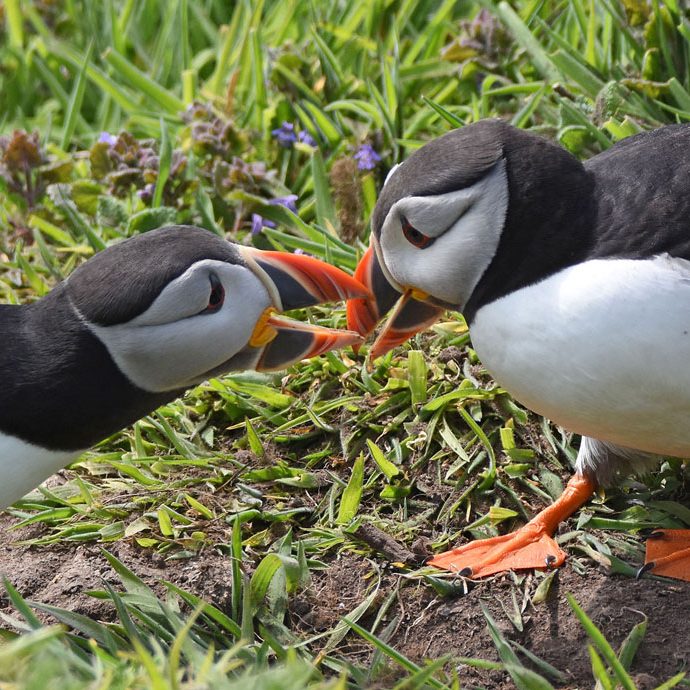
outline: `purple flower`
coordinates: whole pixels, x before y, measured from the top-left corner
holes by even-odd
[[[253,212],[252,217],[251,233],[254,235],[261,233],[261,232],[264,227],[275,228],[276,226],[275,222],[265,218],[258,214],[254,213]]]
[[[115,145],[118,139],[117,136],[111,134],[107,132],[103,131],[100,135],[98,139],[98,143],[107,143],[111,147]]]
[[[278,197],[273,199],[268,202],[271,205],[278,205],[283,206],[292,212],[296,214],[297,212],[296,201],[298,198],[298,196],[294,194],[290,194],[283,197]]]
[[[278,205],[283,206],[295,214],[297,213],[296,201],[298,197],[295,193],[281,197],[277,197],[268,201],[268,205]],[[276,224],[275,222],[265,218],[259,214],[253,212],[252,219],[251,230],[252,234],[259,234],[264,227],[275,228]]]
[[[298,141],[312,147],[317,147],[317,143],[315,139],[311,135],[308,131],[300,131],[297,136]]]
[[[358,162],[357,166],[359,170],[367,171],[372,170],[376,167],[377,163],[381,161],[381,157],[370,144],[362,144],[354,155],[354,159]]]
[[[146,203],[150,202],[153,198],[154,193],[155,189],[155,184],[151,183],[147,183],[143,188],[138,190],[136,193],[139,198]]]
[[[280,146],[286,148],[291,148],[294,143],[297,139],[294,129],[294,124],[284,121],[280,127],[271,131],[272,135],[277,141]]]

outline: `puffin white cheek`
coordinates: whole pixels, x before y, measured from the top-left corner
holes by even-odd
[[[411,279],[411,285],[432,296],[449,304],[460,305],[464,302],[464,282],[459,274],[459,263],[453,254],[443,247],[436,244],[420,252],[420,258],[414,263]]]
[[[394,237],[385,238],[382,245],[387,267],[394,279],[404,288],[415,288],[462,310],[495,255],[500,240],[505,214],[505,204],[501,198],[494,205],[484,198],[430,245],[423,249],[415,248],[400,235],[401,241],[396,242]]]
[[[156,357],[147,352],[145,358],[151,360],[147,367],[149,379],[157,375],[157,385],[176,388],[192,385],[204,379],[208,372],[216,370],[247,346],[260,316],[271,304],[268,294],[262,286],[258,289],[248,289],[227,296],[219,312],[199,315],[175,324],[170,324],[163,328],[168,332],[159,334],[163,343]]]
[[[386,259],[386,267],[396,282],[404,288],[413,288],[425,292],[434,297],[450,304],[460,304],[463,286],[459,280],[458,269],[459,263],[456,252],[448,249],[447,237],[442,237],[425,249],[415,248],[404,240],[405,244],[396,246],[391,242],[383,246],[383,252]]]
[[[467,302],[496,253],[504,226],[508,205],[508,185],[505,162],[501,160],[495,164],[490,173],[470,187],[435,196],[417,197],[412,196],[404,197],[394,204],[383,223],[380,235],[381,250],[388,272],[402,287],[418,289],[461,310]],[[402,230],[403,218],[407,219],[416,230],[435,240],[423,248],[418,248],[407,241]]]
[[[259,279],[247,270],[227,272],[222,278],[226,296],[222,306],[216,313],[205,313],[164,324],[142,325],[131,323],[108,327],[90,326],[105,346],[120,370],[135,385],[152,393],[181,389],[202,381],[209,372],[222,369],[223,365],[247,345],[260,316],[272,303],[268,293]]]

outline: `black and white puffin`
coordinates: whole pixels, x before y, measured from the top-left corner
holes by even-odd
[[[397,305],[369,353],[374,359],[435,321],[446,308],[462,311],[470,328],[473,346],[485,367],[499,383],[527,407],[582,436],[575,473],[561,497],[515,533],[471,543],[432,558],[431,565],[477,577],[511,569],[559,566],[566,556],[552,538],[557,525],[587,501],[594,490],[619,476],[651,470],[662,456],[690,457],[690,156],[690,125],[672,125],[625,139],[583,163],[555,143],[497,120],[486,120],[455,130],[423,146],[389,174],[373,214],[371,245],[354,274],[372,291],[373,298],[349,301],[348,326],[366,336],[397,300]],[[690,581],[690,530],[657,530],[648,541],[645,570]]]
[[[109,247],[83,264],[47,295],[31,305],[0,305],[0,507],[6,507],[96,442],[119,430],[197,383],[230,370],[276,370],[304,358],[361,341],[359,334],[313,326],[277,316],[278,312],[368,294],[361,284],[343,271],[310,257],[237,246],[199,227],[171,226],[137,236]]]

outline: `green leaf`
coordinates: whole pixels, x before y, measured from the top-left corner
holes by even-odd
[[[37,215],[32,214],[28,219],[29,226],[38,229],[42,234],[47,235],[50,239],[64,247],[73,247],[74,241],[68,232],[66,232],[57,226],[43,218]]]
[[[317,148],[312,154],[311,163],[311,168],[314,187],[314,194],[316,206],[317,222],[322,226],[328,229],[335,230],[337,223],[337,217],[333,200],[330,191],[328,179],[322,155]]]
[[[408,377],[412,404],[415,405],[425,402],[427,398],[427,371],[426,360],[423,352],[418,350],[410,350],[408,353]]]
[[[33,265],[26,260],[21,252],[21,244],[17,245],[18,250],[15,255],[15,259],[20,269],[23,273],[32,289],[36,292],[38,296],[42,296],[46,294],[50,291],[50,287],[48,285],[38,273],[35,269]]]
[[[263,457],[265,453],[264,447],[249,418],[248,417],[245,421],[246,436],[249,446],[253,453],[259,457]]]
[[[185,493],[184,496],[186,501],[189,503],[190,507],[196,511],[208,520],[214,519],[213,511],[208,508],[189,494]]]
[[[465,399],[492,399],[495,395],[497,391],[487,391],[476,389],[472,387],[467,387],[440,396],[432,400],[422,408],[422,412],[426,413],[435,412],[453,402]]]
[[[361,637],[407,671],[417,674],[422,672],[423,669],[393,648],[382,640],[353,621],[346,617],[342,620]],[[435,688],[441,689],[445,686],[436,679],[432,677],[427,679],[427,683]]]
[[[592,673],[597,682],[597,687],[599,687],[603,690],[615,690],[616,683],[607,670],[605,665],[593,645],[588,645],[588,650],[592,666]]]
[[[163,506],[157,510],[157,514],[159,526],[162,534],[167,537],[173,537],[175,533],[171,519],[168,511],[166,507],[167,506]]]
[[[151,205],[153,209],[161,206],[164,188],[170,173],[172,154],[172,144],[170,139],[167,125],[164,119],[160,118],[161,135],[159,149],[159,164],[158,175]]]
[[[558,81],[559,75],[558,71],[554,68],[548,55],[538,40],[519,16],[507,2],[504,0],[496,5],[496,12],[501,20],[513,35],[518,43],[530,53],[533,62],[535,66],[544,77],[550,81]]]
[[[61,144],[61,148],[66,151],[69,150],[70,145],[75,129],[82,105],[86,86],[86,78],[87,68],[92,56],[94,42],[92,40],[85,56],[83,64],[72,92],[65,117],[65,122]]]
[[[155,598],[151,589],[136,575],[114,556],[105,550],[101,550],[101,552],[118,575],[127,589],[127,591],[145,598]]]
[[[175,223],[177,219],[177,211],[173,208],[164,206],[160,206],[156,208],[149,208],[134,214],[130,218],[127,230],[128,234],[143,233],[161,227],[167,226]]]
[[[41,628],[43,624],[41,622],[32,612],[31,608],[8,579],[3,576],[3,585],[9,600],[14,608],[21,614],[29,626],[35,630]],[[3,648],[0,645],[0,650]]]
[[[628,634],[621,645],[618,656],[623,667],[627,670],[631,668],[634,657],[639,647],[643,640],[647,630],[647,618],[643,613],[643,620],[635,625]]]
[[[15,49],[22,50],[24,42],[23,21],[21,6],[19,0],[5,0],[5,7],[9,39],[9,45]]]
[[[680,672],[667,681],[657,686],[654,690],[669,690],[677,686],[680,682],[684,680],[685,676],[685,672]]]
[[[354,463],[350,479],[342,494],[338,514],[336,521],[339,524],[347,524],[356,516],[361,500],[363,489],[364,465],[365,459],[363,454],[360,454]]]
[[[317,127],[326,138],[331,146],[336,146],[340,141],[342,136],[337,127],[327,115],[313,103],[307,100],[300,105],[305,109],[313,119]]]
[[[531,599],[532,604],[534,605],[545,602],[547,598],[552,584],[558,570],[554,570],[548,574],[540,582]]]
[[[600,631],[576,601],[572,595],[568,594],[566,596],[571,607],[590,638],[594,643],[612,669],[618,681],[625,690],[635,690],[635,685],[633,681],[618,658],[613,649]]]
[[[233,521],[231,544],[231,571],[232,579],[231,602],[231,613],[232,619],[236,622],[240,622],[241,609],[244,594],[243,593],[244,584],[241,567],[242,559],[242,529],[239,515]]]
[[[524,667],[508,642],[501,633],[493,618],[486,607],[482,604],[482,611],[487,621],[488,630],[493,642],[497,649],[500,658],[514,682],[518,690],[553,690],[553,686],[548,681],[538,674]]]
[[[300,575],[300,570],[298,562],[294,558],[280,554],[270,553],[263,558],[252,575],[249,585],[251,610],[255,613],[265,598],[272,580],[281,567],[284,569],[288,583],[288,590],[297,586]]]
[[[168,90],[161,86],[149,76],[137,68],[125,57],[112,48],[108,48],[103,57],[119,75],[134,86],[138,92],[145,95],[162,107],[170,114],[175,115],[182,112],[185,107],[184,102]]]
[[[381,471],[386,477],[388,481],[390,481],[402,475],[403,473],[401,469],[385,457],[383,451],[371,440],[367,438],[366,442],[369,449],[374,460]]]
[[[443,118],[447,122],[454,128],[458,128],[463,127],[466,123],[459,117],[448,110],[444,107],[423,95],[424,102]]]
[[[36,602],[27,602],[34,608],[49,614],[61,622],[71,627],[96,641],[112,654],[116,654],[119,649],[124,649],[125,646],[124,641],[115,636],[107,627],[95,621],[90,617],[50,605]]]

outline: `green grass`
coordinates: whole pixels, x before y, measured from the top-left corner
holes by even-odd
[[[39,2],[8,0],[1,6],[0,85],[0,302],[19,303],[39,298],[83,260],[113,241],[171,222],[193,223],[243,243],[306,251],[352,271],[366,243],[365,226],[387,169],[429,139],[477,118],[498,116],[556,139],[584,158],[641,129],[690,119],[689,22],[678,2],[481,2],[481,10],[453,1],[354,2],[133,0]],[[33,545],[132,540],[140,549],[182,559],[210,548],[227,554],[233,587],[231,611],[223,611],[169,585],[165,601],[110,556],[124,587],[93,593],[112,603],[118,621],[107,625],[51,609],[63,626],[42,626],[32,611],[47,611],[7,587],[18,616],[6,621],[0,653],[0,680],[14,687],[365,688],[371,672],[344,656],[341,641],[360,635],[382,664],[399,668],[398,688],[459,687],[447,659],[422,667],[396,652],[378,626],[376,587],[320,641],[305,641],[285,625],[286,604],[335,553],[351,552],[385,560],[353,535],[359,525],[372,524],[407,546],[424,527],[434,550],[443,550],[465,533],[480,538],[527,516],[525,501],[540,506],[558,494],[575,456],[568,434],[526,413],[481,370],[461,317],[450,314],[444,322],[367,370],[362,356],[332,354],[292,367],[286,375],[234,374],[208,382],[87,452],[63,487],[38,490],[12,507],[18,525],[41,525]],[[569,566],[581,572],[592,559],[630,576],[642,559],[636,532],[647,526],[690,527],[690,510],[674,499],[687,492],[680,461],[668,460],[654,476],[635,486],[637,502],[626,501],[631,482],[580,512],[574,529],[559,539],[569,547]],[[463,660],[481,667],[506,669],[519,688],[549,688],[562,673],[507,641],[486,614],[500,661]],[[578,606],[570,602],[590,638],[593,675],[603,687],[632,687],[628,670],[643,628],[616,654]],[[431,570],[406,568],[409,579],[447,594],[457,585]],[[362,143],[371,143],[384,160],[371,171],[357,171],[352,156]],[[272,134],[285,121],[315,141],[282,148]],[[298,316],[326,325],[343,326],[343,309],[309,309]],[[253,236],[249,230],[255,212],[277,225]],[[296,193],[298,214],[269,200]],[[449,347],[460,356],[438,358]],[[103,131],[118,139],[98,142]]]

